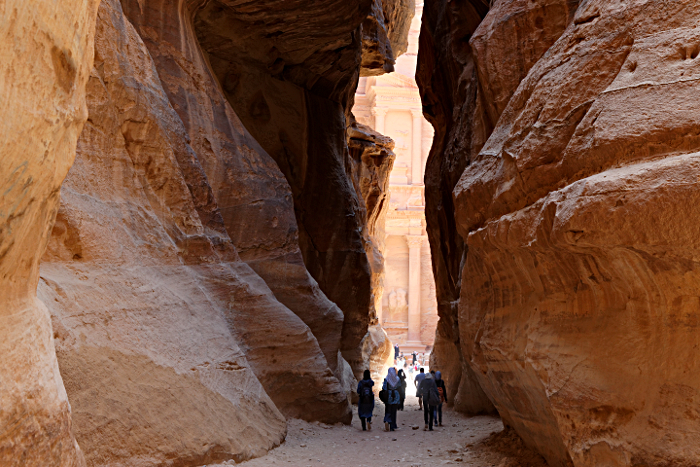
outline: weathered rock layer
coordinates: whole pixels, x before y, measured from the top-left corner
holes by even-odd
[[[489,122],[494,128],[479,149],[460,153],[465,167],[454,189],[454,228],[446,222],[429,225],[443,252],[451,246],[444,238],[457,229],[466,243],[457,313],[445,313],[458,321],[460,349],[478,383],[506,421],[553,466],[697,465],[699,457],[697,435],[690,429],[699,411],[697,341],[698,252],[695,191],[698,183],[698,108],[691,96],[696,89],[696,2],[592,2],[497,2],[472,35],[469,50],[479,86],[474,94],[465,93],[452,102],[451,124]],[[471,146],[474,132],[464,132],[435,143],[432,164],[449,164],[454,158],[446,147]],[[444,279],[460,277],[438,257],[434,266]],[[431,97],[443,93],[434,83],[422,80],[430,114]],[[438,46],[423,56],[422,66],[435,66]],[[474,17],[467,2],[457,2],[456,10]],[[435,2],[433,13],[444,11],[449,2]],[[445,201],[447,191],[429,180]]]
[[[344,314],[341,350],[357,376],[368,362],[362,361],[360,345],[374,314],[372,271],[366,250],[370,238],[367,212],[360,194],[354,187],[360,184],[358,174],[354,171],[346,138],[353,98],[361,68],[367,73],[382,73],[393,68],[392,38],[400,44],[411,13],[400,1],[379,2],[367,0],[352,2],[337,0],[320,3],[307,0],[282,1],[256,5],[240,0],[216,0],[198,11],[194,22],[197,35],[229,102],[248,130],[277,163],[291,187],[299,230],[299,242],[306,267],[327,297],[339,306]],[[383,24],[375,33],[365,30],[362,23]],[[387,31],[386,18],[396,18],[396,31]],[[363,60],[370,53],[383,57]]]
[[[332,423],[349,421],[354,374],[340,350],[353,362],[355,373],[377,356],[361,346],[373,316],[373,291],[381,286],[381,257],[373,239],[381,227],[387,180],[393,158],[391,140],[349,124],[352,98],[361,68],[378,73],[389,71],[404,42],[411,10],[408,0],[333,2],[285,1],[256,7],[247,2],[104,0],[45,5],[0,4],[6,62],[4,82],[6,113],[0,208],[0,315],[4,332],[0,345],[4,357],[0,380],[0,461],[3,465],[110,466],[192,465],[259,455],[282,441],[286,428],[284,415]],[[268,96],[251,108],[238,109],[254,133],[249,133],[232,107],[236,102],[231,80],[241,77],[221,75],[223,60],[269,59],[262,71],[250,72],[261,63],[253,61],[244,84]],[[267,113],[278,118],[270,128],[255,125]],[[271,129],[281,146],[271,145],[264,131]],[[373,22],[379,27],[373,35],[362,26]],[[226,29],[233,22],[246,28]]]
[[[68,0],[58,9],[55,1],[41,0],[32,2],[10,0],[0,3],[0,76],[2,123],[0,174],[0,338],[0,462],[4,466],[36,467],[50,465],[75,467],[84,465],[84,460],[72,434],[70,408],[56,359],[49,314],[44,305],[36,299],[36,289],[39,278],[39,261],[46,245],[58,207],[60,186],[74,159],[76,143],[87,115],[85,111],[85,88],[92,62],[95,19],[98,2],[94,0]]]

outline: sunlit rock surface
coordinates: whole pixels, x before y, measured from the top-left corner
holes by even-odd
[[[179,462],[207,462],[217,459],[241,459],[260,454],[281,441],[285,427],[281,414],[328,422],[349,421],[350,413],[346,395],[323,352],[337,361],[341,314],[305,272],[296,243],[296,227],[288,185],[275,164],[247,133],[219,93],[200,56],[183,48],[177,56],[165,36],[151,54],[116,2],[103,2],[98,21],[96,64],[88,87],[90,118],[79,144],[78,158],[63,188],[60,215],[42,265],[41,295],[53,311],[60,363],[75,414],[76,434],[91,464],[147,465],[177,458]],[[199,86],[165,65],[167,59],[157,51],[168,49],[188,71],[196,70]],[[160,14],[171,13],[169,25],[188,30],[175,8],[158,10]],[[269,232],[239,231],[242,222],[272,226]],[[322,348],[313,336],[314,326],[321,337],[334,339]],[[186,102],[197,99],[211,103],[184,110]],[[253,268],[239,259],[233,244],[240,245],[241,255]],[[275,216],[281,228],[274,232]]]
[[[387,375],[388,368],[394,364],[394,347],[385,330],[379,325],[372,325],[363,339],[361,349],[364,360],[369,362],[369,368],[372,378],[375,383],[374,391],[378,393],[382,386],[381,383]]]
[[[260,455],[283,440],[286,415],[331,423],[350,421],[349,388],[354,387],[355,374],[374,357],[363,353],[362,340],[374,318],[374,290],[381,286],[381,255],[374,241],[381,226],[387,179],[392,159],[390,140],[370,133],[351,156],[347,145],[363,131],[349,126],[352,97],[361,69],[387,72],[403,49],[413,7],[409,0],[342,2],[277,1],[257,18],[256,7],[236,2],[108,0],[93,2],[0,4],[0,26],[6,31],[5,122],[0,231],[3,369],[0,374],[0,461],[5,465],[116,466],[191,465]],[[302,98],[308,112],[295,121],[304,134],[277,132],[284,145],[302,143],[301,157],[280,158],[263,137],[248,132],[231,106],[231,81],[220,80],[221,63],[211,51],[231,45],[214,23],[233,19],[249,23],[238,58],[274,57],[267,75],[280,82],[277,69],[296,62],[286,79],[294,88],[263,83],[286,110],[284,99]],[[373,18],[379,30],[364,43],[363,23]],[[276,25],[296,22],[297,29],[274,31]],[[61,184],[77,153],[77,158],[61,191]]]
[[[40,0],[34,1],[8,0],[0,3],[0,80],[2,117],[0,147],[0,339],[0,464],[9,467],[76,467],[86,465],[72,434],[70,408],[56,359],[50,317],[46,307],[36,297],[40,258],[46,245],[59,202],[60,186],[74,159],[76,142],[87,117],[85,105],[85,86],[92,66],[94,28],[98,2],[94,0],[66,0],[58,7],[55,1]]]
[[[304,266],[298,244],[298,234],[290,188],[279,168],[243,127],[223,95],[196,44],[188,17],[180,14],[181,5],[155,1],[145,6],[125,0],[126,12],[141,34],[156,64],[165,90],[191,136],[191,142],[211,184],[227,230],[242,259],[262,277],[280,302],[302,319],[316,337],[331,370],[339,377],[337,362],[343,316],[339,308],[323,294]],[[277,351],[276,356],[269,358],[265,352],[255,357],[261,368],[276,368],[263,383],[275,401],[287,400],[283,409],[286,414],[305,412],[304,417],[312,419],[320,418],[330,421],[349,421],[349,410],[342,402],[341,389],[334,381],[321,391],[335,406],[333,412],[323,409],[319,411],[293,403],[295,398],[285,385],[290,383],[276,375],[278,371],[293,365],[300,356]],[[170,28],[178,24],[181,34],[173,35]],[[182,36],[190,38],[182,42]]]
[[[700,455],[695,430],[699,384],[697,362],[698,231],[693,214],[697,210],[698,154],[696,87],[696,2],[631,1],[611,2],[594,0],[586,2],[497,2],[470,39],[470,52],[479,87],[469,109],[469,92],[452,101],[455,121],[494,125],[477,149],[466,152],[465,169],[454,189],[455,228],[467,242],[457,315],[460,349],[478,382],[505,420],[553,466],[695,465]],[[436,158],[450,161],[449,146],[471,147],[474,140],[473,131],[449,136]],[[427,85],[426,97],[441,95],[438,87]],[[461,12],[468,12],[472,4],[451,2]],[[432,227],[437,238],[447,231]]]

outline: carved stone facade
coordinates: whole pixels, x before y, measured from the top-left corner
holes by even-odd
[[[361,78],[353,110],[357,120],[390,137],[395,141],[396,158],[390,180],[390,204],[386,219],[386,234],[384,294],[381,300],[381,309],[377,309],[381,323],[393,341],[398,344],[405,353],[413,350],[424,351],[433,345],[438,317],[434,280],[432,271],[430,251],[425,229],[424,167],[432,143],[433,127],[423,118],[421,101],[415,79],[416,62],[423,3],[419,1],[410,31],[408,51],[397,60],[395,73],[374,77]]]

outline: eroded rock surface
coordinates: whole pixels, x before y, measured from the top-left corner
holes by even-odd
[[[388,368],[394,364],[394,348],[392,343],[386,332],[380,325],[376,324],[371,326],[363,339],[361,349],[364,360],[369,362],[369,368],[372,378],[375,383],[374,389],[376,393],[381,389],[383,380],[386,377]]]
[[[350,155],[351,177],[355,190],[359,195],[360,206],[367,228],[364,233],[363,238],[371,272],[371,301],[374,310],[379,309],[384,287],[385,265],[385,223],[389,205],[389,178],[396,156],[393,151],[395,144],[391,138],[380,134],[369,127],[359,123],[351,115],[351,124],[347,129],[348,144]],[[375,312],[370,318],[370,326],[379,323]],[[371,363],[364,357],[362,361],[365,368]]]
[[[241,460],[261,454],[282,441],[286,427],[283,415],[327,422],[349,422],[348,387],[373,354],[363,354],[361,343],[373,318],[373,290],[381,286],[381,254],[377,245],[392,156],[390,140],[349,125],[352,97],[361,69],[387,72],[404,44],[412,9],[407,0],[340,2],[279,1],[259,7],[245,2],[105,0],[100,4],[92,70],[93,34],[98,2],[0,6],[7,38],[6,106],[9,118],[3,159],[0,242],[4,330],[0,422],[0,459],[4,465],[81,465],[85,463],[72,432],[83,447],[88,465],[189,465],[227,459]],[[233,110],[235,80],[261,86],[275,111],[262,99],[240,112],[257,134],[251,135]],[[249,74],[245,77],[222,75],[232,43]],[[264,120],[275,114],[272,134],[282,146],[269,143],[267,129],[251,124],[250,116]],[[376,19],[372,58],[362,30],[368,17]],[[79,134],[77,157],[59,197],[59,187],[71,164]],[[227,29],[231,21],[253,27]],[[38,262],[47,243],[39,282]],[[58,372],[54,339],[65,388]],[[359,148],[350,155],[351,138]],[[227,37],[232,30],[243,38]]]
[[[362,53],[361,72],[362,76],[376,76],[394,71],[395,59],[407,50],[408,42],[408,34],[413,16],[411,12],[415,11],[415,0],[373,0],[370,13],[362,24]]]
[[[258,456],[281,441],[286,428],[282,414],[333,423],[349,421],[351,413],[344,390],[325,357],[337,363],[342,314],[321,292],[301,262],[290,190],[279,169],[247,133],[220,93],[192,42],[185,41],[179,49],[163,35],[152,55],[115,0],[101,3],[96,40],[96,63],[88,87],[90,118],[80,140],[77,159],[62,190],[62,207],[42,267],[41,296],[50,306],[58,339],[58,356],[74,412],[76,435],[92,465],[150,465],[171,459],[186,464]],[[155,10],[186,38],[189,17],[173,6],[139,13],[145,22]],[[267,225],[270,230],[242,232],[240,224]],[[235,243],[241,245],[241,253],[258,274],[236,254]],[[320,335],[323,351],[311,330]]]
[[[695,465],[698,458],[698,436],[687,428],[694,424],[700,383],[695,358],[697,315],[697,230],[694,219],[698,174],[697,106],[691,95],[696,89],[697,20],[691,13],[697,2],[590,2],[529,2],[521,14],[514,14],[518,2],[497,2],[470,41],[480,87],[474,102],[482,101],[482,117],[461,111],[466,98],[455,102],[455,118],[478,122],[485,114],[495,127],[481,150],[469,153],[468,164],[454,190],[456,228],[467,241],[458,312],[461,351],[479,383],[506,422],[554,466]],[[515,49],[531,40],[540,58]],[[526,63],[492,58],[518,55]],[[503,39],[517,29],[520,41]],[[457,145],[461,138],[456,134],[447,141]]]
[[[275,298],[296,314],[312,330],[335,377],[343,376],[337,365],[343,316],[339,308],[325,296],[304,266],[298,243],[298,230],[294,213],[290,187],[275,162],[247,132],[225,98],[198,48],[188,15],[180,12],[187,4],[153,1],[144,5],[124,0],[127,14],[140,32],[154,60],[169,98],[191,136],[191,144],[202,164],[222,215],[225,226],[242,259],[255,270],[275,294]],[[331,380],[321,392],[334,401],[336,414],[327,412],[321,417],[329,421],[349,421],[349,408],[343,406],[342,389]],[[293,366],[299,355],[278,352],[272,357],[265,351],[255,359],[262,369],[266,367],[281,369]],[[295,399],[285,387],[288,382],[278,376],[276,370],[262,382],[275,401]],[[297,413],[301,408],[285,402],[283,411]],[[308,410],[306,417],[313,418],[321,416],[317,410]],[[175,24],[181,34],[171,34]]]
[[[474,56],[468,42],[488,10],[488,3],[477,0],[454,2],[439,1],[427,3],[424,8],[416,77],[421,93],[425,115],[436,131],[425,171],[426,222],[432,257],[439,317],[434,350],[431,354],[431,366],[441,369],[456,409],[474,414],[494,411],[493,406],[474,379],[468,363],[463,360],[459,336],[458,308],[463,263],[466,250],[464,240],[457,232],[452,191],[473,155],[481,149],[491,130],[478,90],[479,86]]]
[[[101,2],[96,37],[96,63],[87,87],[89,120],[79,140],[78,155],[61,192],[62,204],[42,266],[39,294],[53,312],[59,362],[74,413],[74,430],[90,465],[151,465],[173,460],[191,462],[258,456],[282,441],[286,427],[282,416],[259,382],[228,323],[238,301],[251,301],[249,288],[256,287],[258,300],[247,304],[264,310],[275,307],[276,300],[258,277],[237,259],[211,195],[194,197],[191,180],[205,180],[202,170],[186,140],[186,134],[160,85],[158,75],[135,30],[124,18],[118,1]],[[211,288],[227,295],[232,309],[222,308]],[[201,210],[213,214],[204,225]],[[299,345],[299,339],[291,338],[291,346]]]
[[[217,0],[206,4],[196,15],[194,24],[197,35],[229,102],[248,130],[277,163],[290,185],[299,229],[299,242],[304,262],[325,295],[340,307],[344,315],[341,344],[341,352],[358,376],[366,363],[361,359],[360,344],[374,315],[373,272],[366,253],[370,235],[363,200],[357,191],[346,139],[353,97],[362,64],[368,72],[386,72],[396,55],[389,56],[392,46],[390,36],[401,42],[401,27],[388,32],[386,23],[373,37],[378,55],[363,62],[363,23],[369,16],[387,13],[391,19],[401,17],[403,1],[381,2],[366,0],[351,2],[336,0],[321,3],[308,0],[281,1],[252,4],[241,0]]]
[[[0,88],[2,92],[2,137],[0,141],[0,273],[0,447],[0,465],[15,467],[41,467],[45,466],[76,467],[84,465],[84,460],[72,434],[70,408],[57,363],[49,314],[45,306],[36,297],[40,258],[45,248],[58,206],[60,186],[74,159],[76,143],[87,116],[85,109],[85,86],[92,66],[94,29],[98,2],[94,0],[66,0],[58,8],[55,1],[41,0],[31,2],[8,0],[0,4],[0,52],[3,58],[0,64]]]

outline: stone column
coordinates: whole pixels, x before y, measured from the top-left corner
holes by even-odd
[[[408,296],[408,340],[407,344],[420,346],[421,342],[421,258],[421,246],[425,237],[408,235],[406,238],[409,249],[409,291]]]
[[[374,130],[383,135],[385,130],[385,118],[387,113],[387,109],[379,108],[373,108],[372,113],[375,119]]]
[[[433,140],[434,131],[432,125],[426,123],[424,118],[423,128],[422,155],[422,160],[421,162],[423,170],[423,177],[425,173],[425,167],[428,159],[432,144]]]
[[[411,181],[412,185],[423,185],[422,154],[422,126],[423,116],[421,110],[411,110],[413,123],[412,128],[412,148],[411,171]]]

